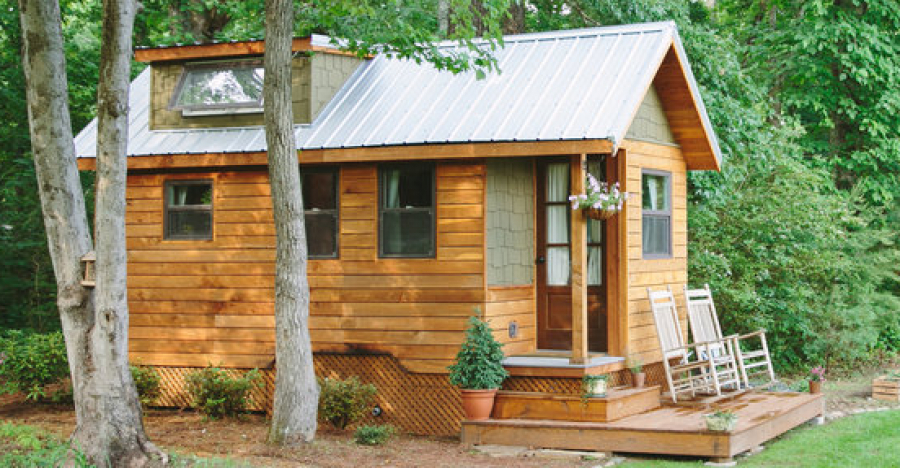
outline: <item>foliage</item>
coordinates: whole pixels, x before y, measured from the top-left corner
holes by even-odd
[[[232,377],[228,371],[215,367],[210,366],[199,371],[186,375],[186,391],[192,396],[192,405],[208,418],[215,418],[236,416],[245,411],[250,391],[261,386],[261,376],[257,369],[252,370],[240,377]]]
[[[488,324],[476,316],[470,318],[465,340],[462,344],[456,358],[456,363],[448,367],[450,372],[449,377],[451,383],[464,389],[481,390],[499,388],[503,381],[509,375],[502,365],[504,357],[501,344],[494,337]]]
[[[821,382],[825,381],[826,368],[819,366],[810,369],[808,381]]]
[[[578,195],[572,195],[568,199],[572,204],[572,209],[586,209],[591,208],[599,210],[616,212],[620,211],[624,203],[629,197],[629,192],[620,192],[618,182],[609,187],[606,183],[600,183],[591,173],[586,176],[585,193]]]
[[[363,384],[358,377],[352,376],[345,380],[330,378],[319,379],[320,392],[318,413],[320,419],[327,421],[339,430],[343,430],[366,415],[377,393],[377,388],[372,384]]]
[[[364,425],[357,428],[354,433],[354,441],[358,444],[371,446],[382,445],[387,442],[390,438],[396,434],[396,428],[390,425]]]
[[[707,424],[707,428],[712,431],[727,431],[732,429],[738,420],[738,415],[728,410],[717,410],[714,412],[704,416]]]
[[[130,369],[137,391],[141,404],[148,407],[155,399],[159,397],[161,392],[160,385],[161,378],[157,370],[151,366],[137,366],[131,365]]]
[[[66,443],[55,436],[33,426],[19,425],[7,422],[0,424],[0,466],[15,468],[27,468],[41,466],[70,466],[78,468],[87,468],[93,466],[88,463],[84,455],[79,451],[70,447]]]
[[[0,392],[11,393],[24,392],[28,400],[39,400],[47,398],[45,386],[59,382],[69,375],[69,370],[65,345],[62,333],[56,332],[46,334],[30,333],[14,330],[10,330],[0,334],[0,377],[2,381]]]
[[[637,374],[642,372],[643,368],[643,361],[639,356],[635,355],[629,355],[626,361],[626,366],[633,374]]]

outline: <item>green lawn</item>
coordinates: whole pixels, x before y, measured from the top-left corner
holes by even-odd
[[[770,442],[762,452],[747,458],[738,458],[738,467],[900,467],[900,410],[857,415],[840,419],[819,427],[804,427],[790,432],[774,442]],[[630,461],[621,466],[629,468],[654,468],[702,466],[703,461],[684,461],[659,460]]]

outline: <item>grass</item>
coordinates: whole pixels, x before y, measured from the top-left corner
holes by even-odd
[[[850,466],[883,467],[900,467],[900,460],[897,456],[897,448],[900,444],[900,411],[888,411],[862,414],[836,420],[823,426],[794,430],[768,445],[764,451],[750,457],[738,459],[738,467],[844,467]],[[629,468],[680,468],[703,465],[702,461],[678,461],[655,459],[629,462],[621,466]]]
[[[23,468],[61,466],[66,462],[69,452],[67,443],[57,436],[34,426],[5,423],[0,423],[0,467]],[[170,466],[177,468],[228,468],[247,467],[251,465],[228,459],[214,458],[202,458],[174,453],[170,457]],[[78,468],[88,468],[94,466],[87,463],[82,454],[77,451],[72,451],[70,460],[72,466]]]

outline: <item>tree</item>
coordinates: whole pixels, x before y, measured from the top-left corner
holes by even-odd
[[[78,424],[72,437],[73,445],[83,451],[89,462],[99,466],[144,466],[157,450],[148,440],[143,428],[139,403],[127,362],[127,332],[128,324],[124,222],[125,202],[127,99],[130,63],[132,26],[136,6],[132,0],[107,0],[104,5],[100,84],[98,94],[98,197],[96,290],[92,291],[81,285],[81,257],[91,249],[91,240],[71,130],[60,12],[58,2],[19,0],[23,43],[23,56],[31,137],[42,208],[57,284],[57,298],[72,378],[76,415]]]
[[[307,275],[307,248],[299,170],[294,132],[291,93],[291,76],[293,9],[291,0],[266,0],[266,24],[264,98],[264,113],[270,182],[276,232],[275,312],[277,369],[272,420],[267,439],[270,443],[285,445],[311,441],[315,435],[318,400],[318,387],[313,367],[312,352],[308,326],[309,310],[309,287]]]

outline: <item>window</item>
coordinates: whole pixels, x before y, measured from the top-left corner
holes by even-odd
[[[183,115],[201,115],[223,113],[262,112],[264,70],[260,61],[244,61],[240,62],[222,62],[186,65],[170,102],[170,109],[182,111]]]
[[[212,238],[212,180],[180,181],[167,181],[165,187],[165,204],[164,227],[165,239],[207,240]]]
[[[434,167],[430,164],[418,164],[414,165],[390,166],[381,168],[379,176],[379,252],[382,257],[433,257],[435,252]]]
[[[338,254],[337,236],[338,230],[338,172],[336,168],[302,168],[301,171],[304,213],[309,258],[336,258]]]
[[[671,184],[671,174],[667,172],[644,170],[642,174],[642,214],[643,258],[667,258],[672,256],[672,250],[671,233],[672,229]]]

